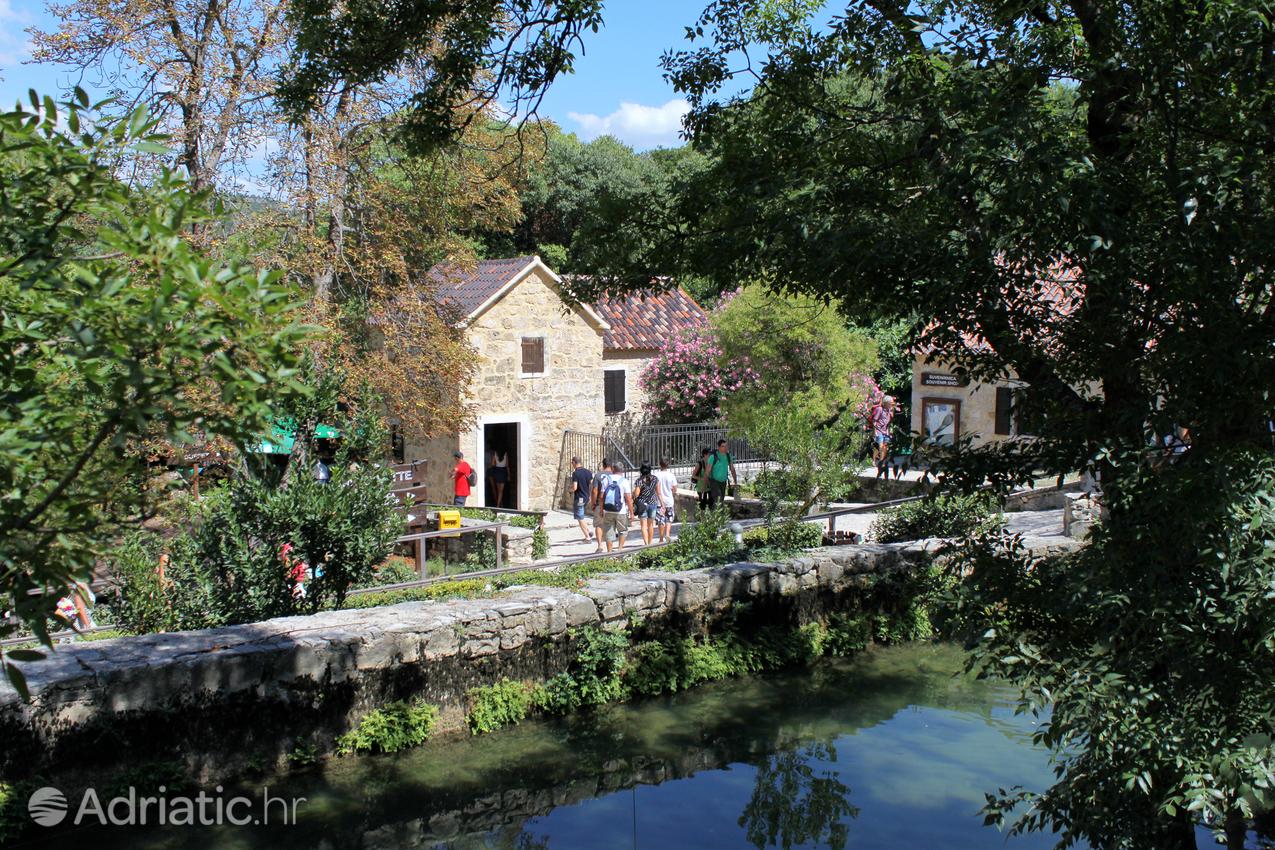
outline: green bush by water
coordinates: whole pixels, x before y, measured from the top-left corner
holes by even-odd
[[[847,656],[862,651],[871,643],[896,644],[934,637],[929,611],[941,598],[941,573],[935,568],[916,575],[892,575],[874,580],[860,595],[857,613],[833,613],[825,621],[796,626],[772,625],[759,628],[742,622],[751,613],[748,605],[738,605],[719,633],[711,636],[680,636],[643,640],[636,638],[633,630],[607,631],[592,627],[573,633],[577,653],[569,668],[537,688],[506,680],[470,692],[469,728],[476,735],[521,721],[533,711],[558,715],[635,697],[678,692],[712,680],[810,664],[825,656]]]
[[[27,800],[34,789],[33,784],[24,782],[12,783],[0,782],[0,842],[7,842],[19,836],[31,822],[27,809]]]
[[[505,726],[517,724],[532,710],[536,689],[527,684],[505,679],[493,685],[475,688],[469,691],[470,708],[467,719],[472,734],[483,734]]]
[[[586,707],[597,706],[623,699],[626,695],[622,680],[630,643],[627,633],[588,628],[572,635],[577,640],[576,655],[567,671],[556,675],[546,683],[537,695],[538,707],[549,713],[564,714]]]
[[[869,529],[869,538],[879,543],[901,542],[927,538],[961,537],[1000,527],[1005,522],[990,494],[981,494],[955,495],[946,494],[902,504],[882,510]]]
[[[338,738],[336,742],[337,753],[344,756],[353,753],[391,753],[419,745],[429,738],[437,721],[438,707],[420,700],[410,702],[400,701],[372,711],[363,717],[356,728]]]

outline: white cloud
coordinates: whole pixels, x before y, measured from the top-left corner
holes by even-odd
[[[690,108],[688,102],[681,98],[671,100],[661,106],[650,106],[629,102],[622,102],[617,110],[606,116],[584,113],[569,112],[568,117],[579,125],[579,134],[587,141],[602,135],[611,135],[639,149],[661,146],[674,146],[680,144],[679,135],[682,118]]]
[[[17,64],[30,57],[32,44],[24,29],[32,23],[31,16],[22,11],[13,9],[11,0],[0,0],[0,67],[6,68]]]

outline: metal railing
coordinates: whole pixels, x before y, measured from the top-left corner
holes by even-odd
[[[748,463],[770,460],[768,456],[751,445],[747,439],[718,424],[703,423],[686,425],[645,426],[633,432],[609,435],[633,462],[657,465],[661,458],[669,458],[671,466],[689,466],[698,462],[703,448],[716,449],[719,440],[726,438],[729,452],[736,463]]]
[[[396,545],[413,544],[415,551],[415,563],[417,574],[423,582],[429,580],[427,575],[428,563],[426,541],[432,539],[455,539],[464,534],[491,531],[494,541],[494,569],[501,569],[503,543],[502,542],[501,531],[507,523],[498,521],[464,526],[454,529],[447,529],[410,533],[397,538]],[[443,575],[435,578],[442,579],[453,577],[447,571],[448,562],[444,559],[443,564]],[[360,592],[369,592],[382,588],[363,588]]]

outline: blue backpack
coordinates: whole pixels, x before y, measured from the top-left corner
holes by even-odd
[[[618,512],[621,508],[622,502],[621,489],[615,476],[610,476],[605,486],[603,501],[603,506],[605,511]]]

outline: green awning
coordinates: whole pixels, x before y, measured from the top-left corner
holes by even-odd
[[[269,433],[258,441],[249,446],[248,451],[255,454],[270,454],[287,455],[292,453],[295,444],[296,434],[295,423],[291,420],[277,420]],[[332,425],[318,424],[315,428],[313,435],[315,439],[336,439],[340,437],[340,431]]]

